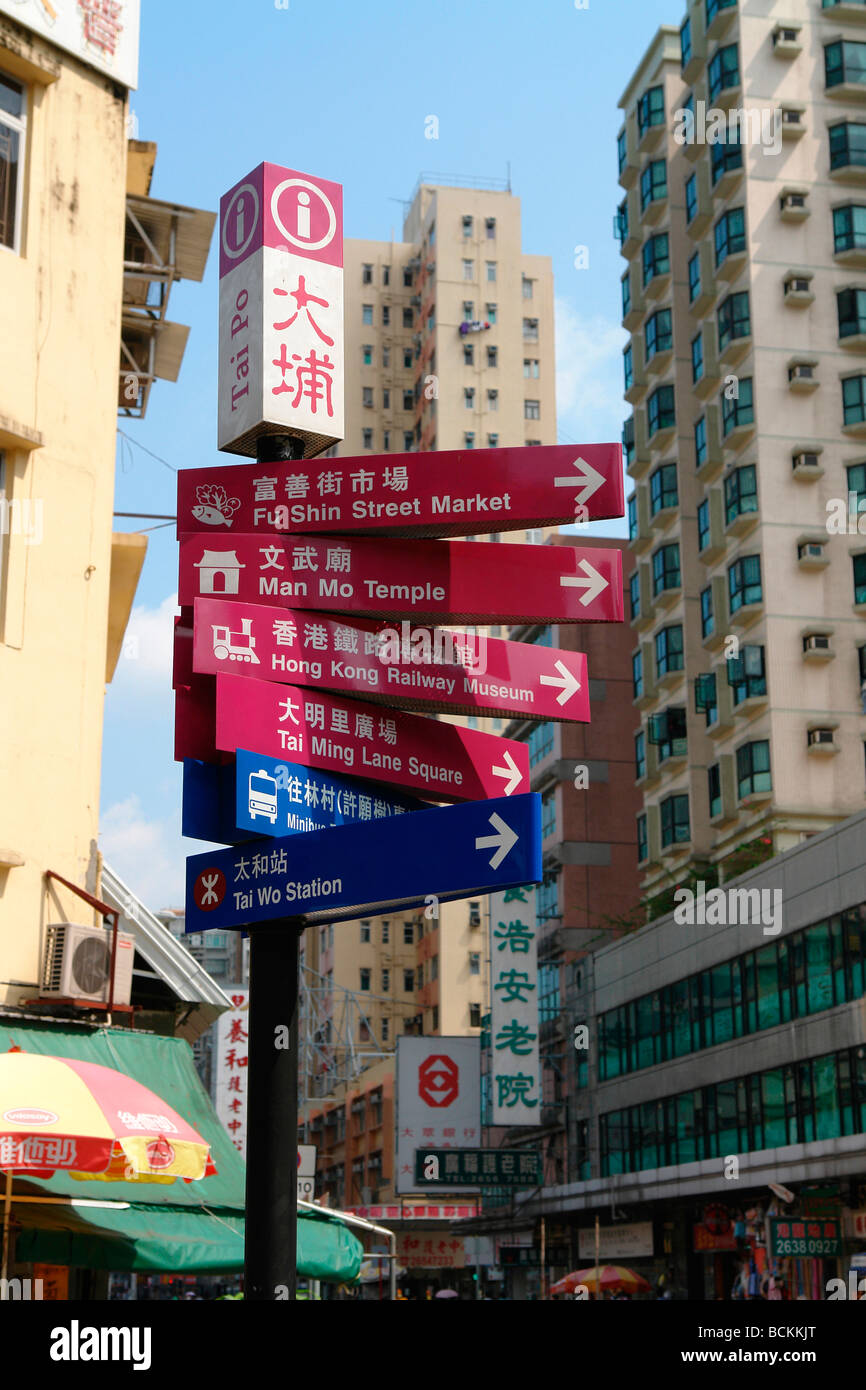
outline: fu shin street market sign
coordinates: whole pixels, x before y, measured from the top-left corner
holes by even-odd
[[[254,732],[256,752],[331,771],[345,772],[448,800],[476,799],[529,791],[529,762],[527,744],[393,709],[386,709],[323,692],[223,675],[216,676],[216,711],[214,720],[213,681],[176,690],[176,756],[214,761],[217,750],[231,753],[248,746]]]
[[[435,468],[424,452],[285,462],[181,470],[179,475],[178,534],[195,530],[217,535],[225,532],[371,533],[407,536],[444,537],[560,525],[622,516],[624,510],[621,444],[529,446],[435,452]]]
[[[371,621],[196,598],[193,633],[181,623],[176,626],[175,682],[188,680],[190,649],[192,644],[192,669],[196,674],[213,675],[226,672],[274,682],[287,682],[406,707],[488,716],[526,715],[535,719],[590,720],[585,655],[540,646],[410,625],[404,620],[399,629]]]
[[[402,619],[424,622],[474,624],[621,621],[623,616],[622,558],[619,549],[571,545],[473,544],[462,541],[377,540],[343,536],[326,539],[224,533],[218,536],[183,535],[180,542],[179,603],[188,607],[199,597]]]

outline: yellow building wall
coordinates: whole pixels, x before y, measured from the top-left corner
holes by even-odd
[[[29,498],[37,535],[5,535],[0,587],[0,1002],[30,997],[39,975],[45,925],[60,919],[94,922],[92,911],[62,887],[46,885],[43,875],[50,868],[92,893],[98,889],[97,835],[110,570],[126,172],[125,97],[112,82],[0,18],[0,69],[27,83],[27,129],[21,253],[0,248],[0,446],[6,457],[7,499],[16,504]]]

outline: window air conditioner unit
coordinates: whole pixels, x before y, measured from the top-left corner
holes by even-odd
[[[824,634],[811,634],[804,638],[804,651],[826,651],[830,649],[831,643],[830,635]]]
[[[781,201],[783,210],[793,210],[806,208],[806,195],[802,193],[790,193],[782,197]]]
[[[469,920],[469,926],[473,928],[480,927],[482,923],[481,920],[481,912],[476,910],[477,911],[470,911]]]
[[[784,289],[786,294],[799,293],[808,293],[810,290],[810,279],[803,277],[791,277],[785,283]]]
[[[797,381],[814,379],[814,368],[812,364],[800,363],[789,368],[789,381],[793,382]]]
[[[792,460],[794,468],[817,468],[819,465],[819,454],[804,452],[794,455]]]
[[[834,730],[827,728],[817,728],[808,731],[808,740],[809,746],[825,745],[833,743],[834,739]]]
[[[41,989],[41,995],[103,1002],[108,1003],[110,982],[112,933],[109,929],[65,922],[48,925]],[[114,987],[114,1004],[130,1004],[135,944],[133,936],[118,931]]]
[[[813,558],[820,559],[824,557],[824,542],[806,542],[798,545],[798,558]]]
[[[789,108],[784,108],[782,112],[782,119],[784,124],[799,124],[802,119],[802,112],[798,110]]]

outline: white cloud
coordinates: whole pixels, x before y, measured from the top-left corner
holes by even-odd
[[[100,848],[110,866],[152,912],[170,906],[182,906],[184,902],[186,856],[213,847],[199,842],[182,838],[179,807],[163,818],[149,818],[139,796],[133,794],[108,807],[101,817]]]
[[[557,299],[555,305],[557,414],[564,433],[579,442],[614,442],[620,439],[623,421],[631,409],[623,399],[622,352],[626,338],[619,323],[602,315],[581,316],[567,300]]]
[[[137,683],[144,681],[170,689],[173,654],[174,621],[178,608],[177,593],[169,595],[156,609],[142,604],[134,607],[128,624],[117,672],[117,679],[124,682],[130,678]]]

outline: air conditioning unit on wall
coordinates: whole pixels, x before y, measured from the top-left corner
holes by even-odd
[[[111,966],[112,933],[109,929],[64,922],[48,925],[41,989],[42,995],[108,1002]],[[135,949],[134,937],[118,931],[114,987],[114,1004],[130,1003]]]

